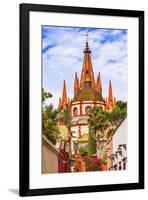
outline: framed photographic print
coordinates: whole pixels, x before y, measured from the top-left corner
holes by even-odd
[[[94,8],[46,5],[26,4],[21,4],[20,9],[20,196],[42,195],[74,193],[108,191],[119,190],[144,189],[144,11],[121,10]]]

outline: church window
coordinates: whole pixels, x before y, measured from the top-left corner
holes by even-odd
[[[91,110],[90,106],[87,106],[85,109],[86,114],[89,115],[90,113],[90,108]]]
[[[73,114],[74,116],[78,115],[78,110],[76,106],[73,110]]]

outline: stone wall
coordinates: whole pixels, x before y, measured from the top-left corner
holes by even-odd
[[[58,173],[58,157],[59,153],[58,151],[52,143],[43,135],[42,140],[42,173]]]

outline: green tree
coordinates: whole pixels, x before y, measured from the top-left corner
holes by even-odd
[[[117,101],[116,105],[112,111],[113,112],[108,112],[106,113],[107,117],[112,125],[112,126],[116,126],[120,124],[122,120],[126,117],[127,113],[127,103],[122,101]]]
[[[127,110],[127,102],[124,102],[120,100],[121,101],[117,101],[116,103],[116,107],[118,107],[122,110]]]
[[[102,107],[93,107],[91,109],[88,121],[90,135],[89,133],[89,139],[88,143],[89,149],[89,155],[92,155],[94,152],[94,148],[96,153],[100,146],[100,139],[104,140],[105,135],[105,131],[109,126],[110,125],[105,111],[103,111]],[[96,144],[96,150],[95,147],[95,142]]]
[[[88,144],[88,155],[91,156],[94,154],[96,154],[96,141],[93,136],[94,133],[89,130],[90,132],[89,131]]]
[[[116,104],[115,108],[111,111],[113,112],[107,112],[102,109],[102,107],[97,107],[91,108],[91,109],[88,121],[90,135],[88,143],[89,149],[89,155],[90,155],[94,154],[95,150],[94,143],[96,143],[96,150],[101,147],[100,139],[105,142],[105,140],[107,140],[114,131],[115,129],[127,115],[127,103],[122,101],[118,101]],[[95,137],[95,141],[94,139]]]
[[[59,135],[59,131],[57,126],[58,118],[58,113],[57,109],[54,109],[52,104],[51,104],[47,106],[46,105],[43,111],[42,118],[42,129],[44,136],[45,134],[47,138],[54,144],[56,144],[56,139],[57,139]]]
[[[88,146],[87,145],[85,146],[81,146],[79,149],[81,155],[86,156],[88,155]]]
[[[43,87],[42,90],[42,103],[44,104],[46,100],[47,99],[52,97],[52,94],[50,92],[46,92]]]
[[[63,121],[67,127],[70,132],[71,122],[71,110],[69,106],[67,105],[65,105],[64,108],[60,109],[59,110],[59,120]]]
[[[45,102],[47,99],[52,97],[52,94],[48,92],[44,91],[44,89],[42,89],[42,106],[43,104],[42,109],[42,133],[54,144],[56,144],[56,139],[57,139],[59,135],[59,131],[57,126],[58,118],[58,113],[59,113],[57,109],[54,109],[53,105],[52,104],[48,105],[45,104]]]

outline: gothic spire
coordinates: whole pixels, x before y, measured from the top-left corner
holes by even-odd
[[[75,74],[74,87],[74,96],[76,94],[79,88],[79,80],[77,76],[77,71]]]
[[[112,110],[116,105],[116,98],[115,97],[113,98],[112,84],[110,80],[109,84],[109,88],[108,97],[106,101],[106,110],[110,112],[112,111]]]
[[[100,92],[101,96],[102,94],[102,87],[101,78],[100,71],[98,77],[97,75],[96,86],[96,90]]]
[[[62,96],[61,104],[62,108],[66,103],[67,105],[67,97],[66,84],[65,79],[64,81],[63,89]]]
[[[83,65],[81,73],[80,86],[81,90],[82,89],[84,88],[86,83],[88,82],[90,83],[90,87],[94,88],[95,86],[95,82],[93,68],[91,60],[90,52],[91,54],[91,52],[89,48],[88,39],[88,34],[86,34],[86,45],[84,50],[84,54]]]
[[[110,79],[109,86],[109,90],[108,97],[108,101],[109,103],[113,103],[113,98],[112,85],[111,81]]]

